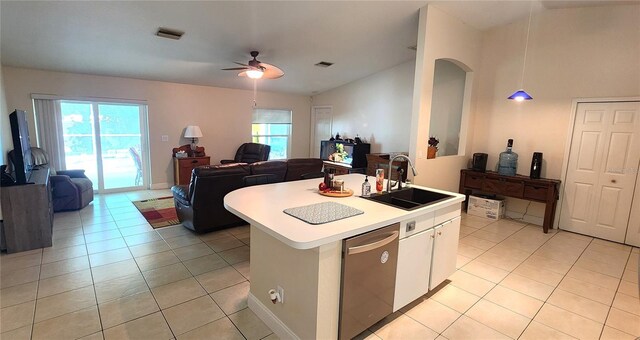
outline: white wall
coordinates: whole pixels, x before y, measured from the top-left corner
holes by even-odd
[[[570,120],[572,100],[576,98],[599,97],[627,97],[640,95],[640,5],[548,10],[533,16],[524,83],[524,89],[533,96],[533,100],[519,103],[505,99],[519,87],[527,22],[526,18],[512,24],[492,29],[484,34],[481,65],[479,75],[478,102],[472,152],[485,152],[489,154],[488,168],[493,168],[497,162],[498,154],[505,149],[508,138],[514,138],[514,151],[519,154],[518,173],[528,176],[532,153],[536,151],[544,153],[542,177],[561,179],[561,171],[567,135],[573,124]],[[524,213],[527,202],[508,201],[507,209]],[[541,205],[533,205],[528,213],[537,217],[544,215]]]
[[[198,146],[204,146],[214,165],[221,159],[232,159],[240,143],[251,141],[251,124],[253,104],[253,91],[231,89],[114,77],[55,72],[7,67],[3,67],[7,102],[9,107],[25,109],[29,114],[30,134],[34,135],[32,109],[31,93],[55,95],[67,97],[100,97],[124,99],[146,100],[148,105],[149,119],[150,151],[153,188],[173,185],[172,153],[171,148],[190,142],[181,137],[186,125],[200,125],[204,136],[199,139]],[[293,110],[291,149],[291,158],[309,157],[310,98],[306,96],[275,93],[261,92],[258,84],[257,102],[259,107],[268,108],[284,108]],[[169,135],[169,142],[161,142],[161,135]]]
[[[421,8],[420,12],[415,79],[414,84],[413,105],[410,146],[410,157],[415,160],[415,165],[419,175],[414,178],[415,183],[427,186],[457,192],[459,184],[459,170],[467,167],[471,145],[473,131],[468,128],[474,124],[474,100],[477,84],[475,78],[480,65],[480,53],[481,33],[459,20],[432,6],[429,5]],[[431,113],[433,109],[432,103],[434,98],[433,86],[434,82],[435,64],[436,59],[455,60],[458,65],[463,64],[467,74],[465,96],[462,121],[460,155],[440,157],[433,159],[426,159],[427,153]]]
[[[409,128],[411,120],[411,115],[413,84],[415,62],[413,60],[317,95],[312,97],[313,105],[321,106],[326,105],[333,106],[332,134],[340,133],[342,137],[354,138],[357,133],[371,143],[371,153],[388,152],[405,152],[409,150]]]
[[[457,155],[458,151],[460,138],[459,138],[465,88],[466,72],[453,63],[446,60],[436,60],[436,64],[434,74],[434,83],[433,98],[431,112],[429,136],[433,136],[437,137],[439,141],[438,148],[438,156],[453,155]]]

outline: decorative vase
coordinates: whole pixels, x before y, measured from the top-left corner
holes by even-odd
[[[434,146],[428,146],[427,153],[427,159],[431,159],[436,158],[436,154],[438,150],[438,148]]]

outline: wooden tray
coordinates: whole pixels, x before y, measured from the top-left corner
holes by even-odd
[[[343,189],[345,190],[341,192],[339,191],[334,191],[334,190],[326,192],[319,191],[318,193],[324,196],[333,197],[348,197],[353,195],[353,190],[346,188],[348,189]]]

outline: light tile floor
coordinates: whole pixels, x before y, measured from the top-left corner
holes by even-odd
[[[246,300],[249,287],[249,232],[246,226],[200,235],[195,234],[180,226],[152,229],[130,201],[171,195],[166,189],[96,196],[94,203],[81,211],[56,214],[54,224],[54,247],[0,256],[1,339],[172,339],[278,339],[247,307]],[[358,338],[381,339],[557,339],[570,338],[633,339],[640,336],[640,304],[638,296],[638,249],[572,233],[554,231],[544,235],[539,227],[510,220],[492,221],[463,214],[457,272],[439,289],[388,317],[365,332]]]
[[[133,205],[131,201],[172,195],[167,189],[96,196],[93,203],[81,211],[57,213],[54,219],[53,247],[0,256],[0,275],[1,339],[173,339],[272,339],[277,337],[247,307],[246,301],[249,285],[249,227],[244,226],[206,234],[198,235],[179,225],[154,230]]]

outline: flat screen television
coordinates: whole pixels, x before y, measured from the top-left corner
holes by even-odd
[[[13,144],[13,157],[11,157],[16,184],[24,184],[28,183],[33,165],[33,160],[31,154],[31,150],[28,125],[25,111],[16,109],[15,111],[10,114],[10,121]]]
[[[349,165],[352,165],[353,160],[354,144],[346,143],[338,141],[321,141],[321,159]]]

